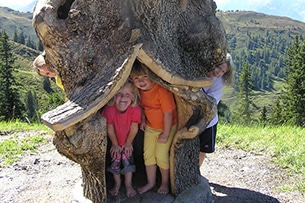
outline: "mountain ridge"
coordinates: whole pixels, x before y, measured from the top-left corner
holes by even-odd
[[[287,16],[293,19],[303,22],[305,22],[305,1],[301,0],[295,0],[289,1],[289,5],[286,0],[275,0],[257,1],[243,0],[245,1],[235,0],[224,1],[213,0],[216,2],[218,9],[218,10],[225,11],[253,11],[282,17]],[[217,1],[220,2],[217,4]]]
[[[278,95],[283,83],[283,78],[285,78],[285,59],[287,51],[293,42],[296,36],[300,36],[300,39],[303,40],[305,31],[305,23],[290,18],[271,15],[250,11],[221,12],[219,10],[216,15],[223,25],[226,31],[228,42],[228,50],[231,54],[236,65],[235,76],[235,87],[239,79],[239,74],[245,62],[249,62],[249,67],[252,72],[255,87],[258,92],[267,94],[262,95],[263,99],[268,98],[265,102],[260,101],[258,104],[267,105],[271,104],[276,95]],[[14,30],[23,31],[26,36],[38,39],[32,25],[32,14],[20,12],[7,8],[0,7],[0,30],[5,30],[12,40],[14,35]],[[16,53],[18,56],[18,62],[24,58],[25,62],[20,65],[23,69],[33,73],[31,61],[38,55],[39,51],[35,50],[22,51],[26,46],[17,46]],[[234,100],[236,100],[236,92],[232,89],[224,92],[224,100],[229,103],[230,107],[234,105]],[[30,84],[33,79],[33,75],[29,73],[30,78],[24,79],[24,84]],[[27,88],[31,88],[31,85],[26,85],[23,91],[27,91]]]

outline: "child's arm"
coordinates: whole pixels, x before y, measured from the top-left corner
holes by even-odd
[[[115,157],[117,157],[118,154],[121,153],[121,148],[118,144],[118,143],[115,132],[114,127],[112,124],[108,124],[107,127],[107,132],[108,136],[111,141],[112,145],[111,146],[110,153],[112,158]]]
[[[168,139],[172,125],[172,119],[173,113],[172,111],[170,112],[165,112],[164,115],[164,123],[163,130],[159,136],[158,141],[160,143],[166,143]]]
[[[146,123],[146,117],[145,116],[143,107],[141,107],[141,113],[142,111],[141,115],[141,119],[140,128],[142,131],[145,131]]]
[[[133,148],[132,144],[135,137],[138,131],[138,123],[131,123],[130,131],[129,132],[126,142],[124,146],[124,151],[125,153],[128,157],[132,155],[133,149]]]

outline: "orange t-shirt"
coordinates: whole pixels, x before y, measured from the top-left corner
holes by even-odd
[[[145,91],[140,90],[141,102],[141,104],[144,109],[144,111],[146,119],[146,124],[152,128],[161,130],[163,129],[164,119],[164,113],[173,111],[173,121],[172,125],[176,125],[177,123],[177,113],[176,106],[174,98],[173,93],[158,84],[155,84],[151,90]]]

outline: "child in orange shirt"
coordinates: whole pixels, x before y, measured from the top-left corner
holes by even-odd
[[[160,194],[167,194],[169,191],[169,150],[176,130],[177,118],[177,112],[173,94],[168,90],[151,80],[147,73],[148,70],[146,66],[137,61],[134,64],[133,69],[130,76],[134,84],[140,91],[141,102],[140,103],[144,110],[145,118],[145,122],[142,118],[141,129],[145,131],[144,140],[144,159],[147,177],[147,184],[138,189],[139,194],[142,194],[154,188],[156,180],[156,171],[158,166],[160,170],[162,179],[161,184],[157,192]]]

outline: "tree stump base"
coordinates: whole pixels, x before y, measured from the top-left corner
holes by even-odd
[[[209,185],[201,181],[198,163],[198,155],[199,151],[197,135],[204,130],[217,111],[215,100],[205,94],[200,88],[210,86],[212,81],[208,74],[211,70],[224,62],[227,51],[227,38],[224,28],[215,15],[217,6],[214,1],[204,0],[188,1],[116,0],[101,0],[97,1],[81,0],[38,0],[35,7],[33,17],[33,25],[37,34],[43,45],[46,54],[44,59],[55,69],[63,84],[67,100],[64,104],[42,115],[41,120],[55,131],[54,143],[59,153],[81,165],[83,193],[85,197],[96,203],[108,201],[107,189],[111,186],[111,177],[105,170],[107,164],[107,132],[105,119],[101,117],[99,112],[111,99],[128,79],[134,62],[136,59],[147,66],[154,81],[173,92],[176,101],[178,114],[177,132],[171,148],[170,159],[171,192],[175,197],[171,195],[159,195],[153,190],[143,195],[138,195],[134,198],[148,202],[164,202],[167,197],[169,202],[210,202]],[[135,147],[135,162],[139,165],[134,177],[135,188],[145,184],[146,180],[139,172],[145,173],[145,168],[142,159],[141,147]],[[119,201],[130,202],[137,202],[132,198]],[[120,194],[119,198],[124,198],[125,194]]]

